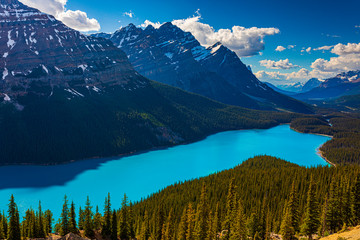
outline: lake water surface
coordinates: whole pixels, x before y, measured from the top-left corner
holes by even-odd
[[[87,195],[89,196],[93,206],[98,205],[102,212],[105,195],[110,192],[113,207],[119,208],[124,192],[133,202],[176,182],[205,176],[215,172],[231,168],[251,157],[265,154],[279,157],[302,166],[314,166],[327,164],[317,153],[317,148],[331,138],[323,136],[299,133],[290,129],[289,125],[283,125],[265,130],[246,130],[225,132],[213,135],[201,141],[194,143],[115,159],[97,159],[81,161],[65,165],[49,166],[12,166],[0,167],[0,194],[1,202],[0,209],[7,209],[8,198],[13,194],[21,212],[30,207],[36,208],[40,199],[44,209],[52,209],[56,221],[60,214],[65,193],[70,201],[74,201],[77,206],[84,205]]]

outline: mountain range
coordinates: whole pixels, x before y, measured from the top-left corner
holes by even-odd
[[[276,85],[276,86],[268,82],[265,82],[265,85],[266,84],[274,90],[280,93],[290,96],[297,95],[295,94],[307,92],[321,85],[321,83],[323,82],[316,78],[312,78],[310,79],[304,83],[299,82],[291,84],[285,85]]]
[[[107,157],[198,140],[210,134],[225,130],[255,128],[266,128],[289,121],[297,115],[293,114],[251,110],[227,105],[166,85],[148,80],[136,71],[129,62],[126,54],[109,40],[85,35],[66,26],[52,16],[25,5],[16,0],[0,0],[0,85],[0,164],[52,164],[97,157]],[[210,74],[204,70],[204,75]]]
[[[309,113],[311,109],[302,103],[282,94],[278,93],[257,79],[247,66],[243,64],[235,52],[218,42],[213,45],[206,48],[199,43],[191,33],[186,32],[169,22],[168,22],[156,28],[150,25],[144,29],[131,24],[118,30],[112,34],[99,33],[92,36],[110,39],[113,43],[126,53],[130,61],[136,70],[144,76],[150,79],[174,86],[190,92],[194,92],[227,104],[236,105],[249,108],[275,110],[286,110]]]
[[[307,92],[302,93],[292,96],[295,98],[304,101],[316,101],[320,100],[321,101],[329,99],[334,99],[342,96],[360,94],[360,70],[356,71],[352,71],[346,72],[339,74],[332,78],[327,79],[321,83],[318,87],[314,88]]]

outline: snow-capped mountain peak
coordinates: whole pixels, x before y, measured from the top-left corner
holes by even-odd
[[[68,27],[50,15],[43,13],[36,9],[28,7],[16,0],[0,0],[0,80],[0,92],[8,92],[9,96],[16,92],[26,92],[32,83],[37,82],[42,82],[50,86],[55,86],[59,85],[66,86],[73,84],[87,86],[91,86],[102,83],[117,82],[127,81],[124,79],[129,74],[131,75],[135,73],[125,54],[114,46],[111,42],[107,40],[84,35],[79,32]]]

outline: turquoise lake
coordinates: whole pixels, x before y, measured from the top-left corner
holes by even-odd
[[[202,141],[161,150],[156,150],[136,155],[113,159],[96,159],[81,161],[65,165],[49,166],[12,166],[0,167],[0,194],[1,202],[0,209],[6,210],[9,197],[13,193],[21,213],[29,207],[37,208],[40,199],[44,209],[49,209],[53,211],[55,219],[59,217],[65,193],[70,201],[74,201],[77,206],[84,205],[87,194],[93,206],[99,205],[99,208],[102,212],[104,199],[110,191],[112,206],[118,208],[125,192],[131,201],[139,200],[176,182],[205,176],[216,172],[234,167],[250,157],[265,154],[278,157],[306,167],[328,164],[317,154],[317,148],[331,138],[324,136],[298,133],[290,129],[289,125],[282,125],[266,130],[247,130],[223,132],[208,137]]]

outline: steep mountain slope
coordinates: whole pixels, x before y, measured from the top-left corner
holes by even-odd
[[[152,82],[137,73],[130,64],[125,54],[108,40],[88,37],[66,26],[49,15],[42,13],[35,9],[27,7],[16,0],[0,0],[0,70],[1,74],[0,97],[0,164],[19,164],[24,163],[53,164],[94,157],[106,157],[164,146],[170,146],[200,139],[209,134],[224,130],[250,128],[267,128],[283,122],[289,122],[295,115],[283,113],[260,112],[226,105],[175,88]]]
[[[127,59],[125,54],[114,47],[110,41],[86,36],[66,26],[51,16],[24,5],[16,0],[1,0],[0,13],[0,80],[0,92],[10,95],[22,94],[28,91],[32,84],[45,87],[60,86],[66,87],[75,86],[87,86],[92,89],[95,85],[108,84],[115,84],[126,85],[130,83],[141,86],[145,83],[143,79],[136,77],[136,73]]]
[[[315,88],[320,86],[322,82],[318,79],[316,78],[312,78],[308,80],[304,85],[301,90],[301,92],[307,92]]]
[[[120,29],[110,36],[110,40],[127,54],[130,61],[133,65],[135,69],[148,78],[206,96],[225,103],[259,109],[283,109],[301,112],[310,112],[311,110],[303,104],[295,100],[274,91],[265,84],[260,82],[232,51],[218,43],[208,48],[201,46],[191,33],[182,31],[181,29],[171,23],[165,23],[160,28],[156,29],[150,25],[145,29],[138,28],[132,24]],[[99,34],[95,36],[103,36],[108,37],[108,35]]]
[[[320,87],[315,88],[308,92],[300,94],[293,96],[298,99],[307,101],[316,100],[321,100],[340,97],[340,96],[349,95],[360,94],[360,70],[358,71],[352,71],[344,73],[339,74],[332,78],[327,79],[318,86]]]

